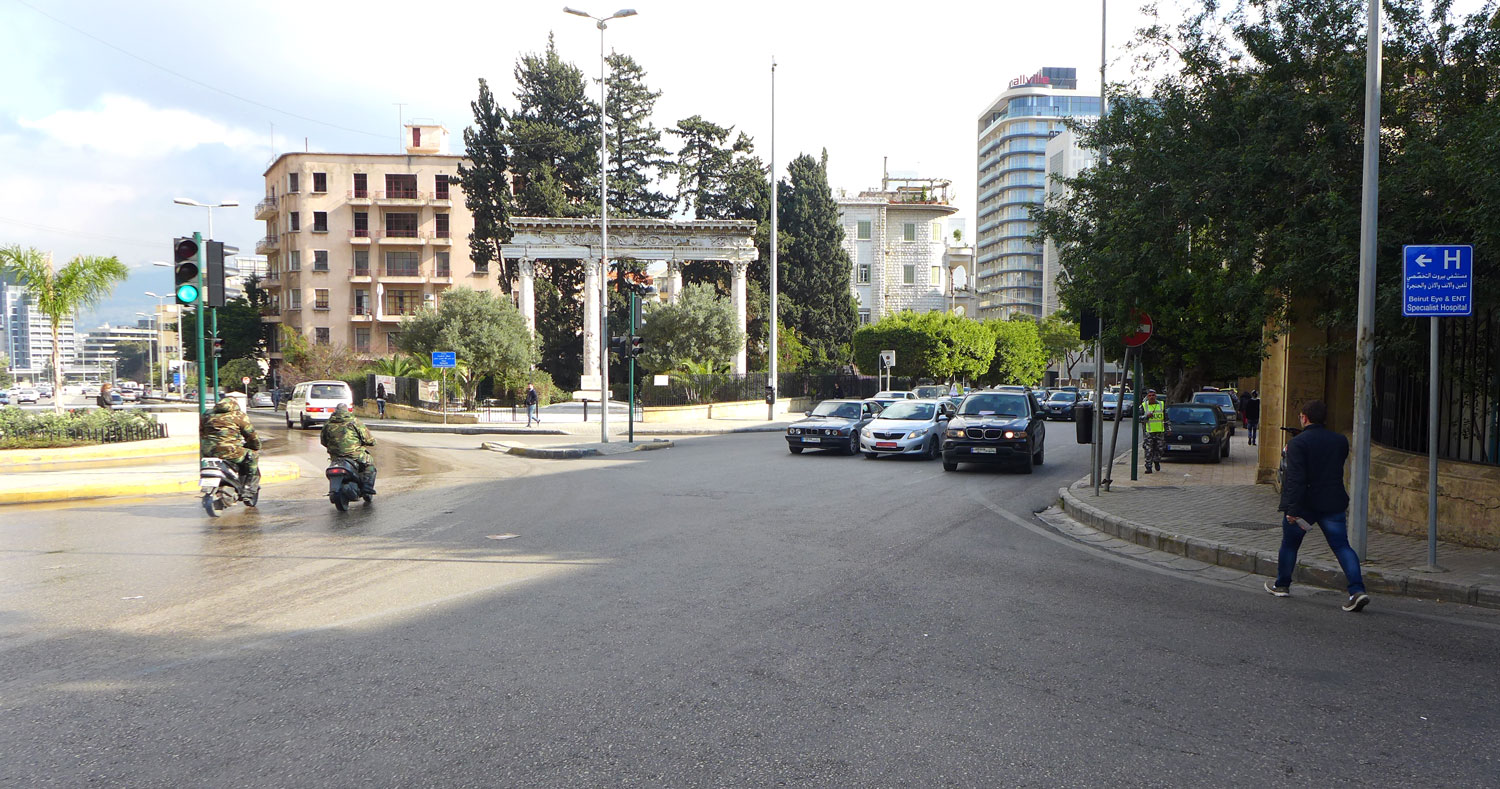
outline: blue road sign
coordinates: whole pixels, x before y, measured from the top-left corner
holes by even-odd
[[[431,366],[435,368],[452,368],[456,367],[456,352],[431,352]]]
[[[179,370],[173,372],[174,385],[180,387],[183,381],[183,373]]]
[[[1472,314],[1473,251],[1471,245],[1432,245],[1426,246],[1408,245],[1403,247],[1404,254],[1403,273],[1403,314],[1408,317],[1468,316]]]

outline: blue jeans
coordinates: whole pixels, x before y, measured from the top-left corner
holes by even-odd
[[[1352,596],[1365,592],[1358,557],[1348,542],[1347,527],[1347,516],[1344,511],[1304,519],[1319,526],[1348,580],[1348,593]],[[1285,588],[1290,586],[1292,573],[1296,563],[1298,552],[1306,532],[1299,526],[1287,523],[1283,517],[1283,534],[1278,557],[1278,570],[1276,586]]]
[[[1248,434],[1248,441],[1251,443],[1255,443],[1258,436],[1258,419],[1246,419],[1246,426]]]
[[[538,404],[528,404],[526,407],[528,427],[533,421],[540,423]]]

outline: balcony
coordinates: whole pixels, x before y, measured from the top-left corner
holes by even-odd
[[[417,230],[394,230],[371,231],[377,242],[384,245],[423,245],[427,242]]]
[[[358,245],[368,245],[370,242],[371,232],[367,229],[353,229],[349,231],[350,243]]]
[[[403,318],[412,316],[416,314],[419,308],[416,304],[387,304],[385,310],[375,316],[376,321],[389,322],[400,322]]]
[[[373,311],[370,305],[366,304],[355,304],[350,307],[350,317],[352,321],[361,322],[367,322],[371,320]]]
[[[277,252],[279,248],[279,239],[275,236],[266,236],[256,242],[255,249],[256,254],[269,254]]]
[[[422,283],[424,275],[420,266],[388,266],[384,270],[381,276],[383,282],[398,283]]]
[[[350,282],[358,282],[367,283],[371,281],[371,271],[369,267],[357,267],[352,270],[350,278]]]
[[[434,192],[426,202],[430,205],[440,207],[451,206],[450,192]]]
[[[435,230],[431,235],[432,243],[438,245],[452,245],[451,230]]]
[[[268,304],[260,307],[259,312],[263,323],[281,323],[281,311],[278,304]]]
[[[270,220],[276,217],[278,209],[278,201],[276,197],[268,195],[261,201],[257,203],[254,209],[254,218],[257,220]]]
[[[347,202],[352,205],[363,205],[367,206],[371,204],[371,194],[368,189],[351,189],[346,192]]]
[[[428,199],[428,194],[414,189],[398,189],[400,190],[376,191],[371,193],[375,204],[384,205],[418,205]]]

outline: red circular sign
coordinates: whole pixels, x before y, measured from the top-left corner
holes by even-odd
[[[1124,336],[1123,343],[1128,347],[1138,347],[1144,345],[1153,333],[1154,324],[1149,315],[1143,312],[1136,312],[1134,316],[1132,330]]]

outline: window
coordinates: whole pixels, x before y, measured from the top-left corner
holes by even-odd
[[[942,288],[942,270],[940,266],[932,266],[930,270],[930,286],[936,288]]]
[[[449,176],[445,174],[438,174],[435,179],[435,198],[439,200],[449,200]]]
[[[392,353],[396,353],[400,351],[399,343],[401,334],[396,331],[387,333],[387,352]]]
[[[404,199],[415,199],[417,195],[416,174],[387,174],[385,177],[387,198]]]
[[[369,252],[366,250],[358,250],[354,252],[354,276],[370,276],[369,259]]]
[[[932,241],[937,242],[941,242],[943,239],[943,230],[941,222],[934,222],[932,225]]]
[[[916,277],[916,264],[905,264],[903,267],[903,285],[914,285]]]
[[[351,309],[351,314],[356,315],[366,315],[370,314],[370,304],[368,291],[364,289],[356,289],[353,293],[353,303]]]
[[[292,310],[301,310],[301,289],[290,289],[289,294],[290,301],[289,308]]]
[[[410,238],[416,238],[418,234],[418,215],[414,213],[387,213],[385,217],[385,235],[389,237]]]
[[[315,295],[314,310],[329,310],[329,290],[320,288],[315,290]]]
[[[319,345],[330,345],[330,329],[326,327],[317,327],[315,330],[315,343]]]
[[[870,240],[872,232],[872,222],[868,220],[858,220],[857,225],[856,240]]]
[[[412,148],[421,148],[421,127],[412,127]]]
[[[917,241],[916,227],[916,223],[909,222],[903,224],[903,241]]]
[[[390,277],[411,277],[420,276],[419,253],[415,251],[391,251],[386,253],[384,275]]]
[[[364,173],[355,173],[353,176],[353,192],[352,196],[355,198],[368,198],[368,176]]]
[[[450,253],[446,251],[436,252],[435,259],[435,276],[440,277],[451,277],[450,262]]]
[[[300,232],[300,212],[289,212],[289,232]]]
[[[439,213],[435,215],[436,237],[442,239],[450,238],[449,214],[445,213]]]
[[[858,312],[859,321],[860,325],[868,325],[871,321],[871,311],[868,309],[859,309]]]
[[[287,266],[287,270],[290,272],[296,272],[300,271],[300,251],[293,250],[288,253]]]
[[[360,238],[365,238],[369,237],[368,212],[355,212],[353,215],[354,222],[353,237]]]
[[[313,214],[313,221],[312,232],[319,233],[328,233],[327,212],[315,211]]]
[[[402,290],[392,289],[385,292],[383,310],[388,315],[413,315],[421,304],[420,292],[416,290]]]
[[[312,174],[313,178],[312,193],[326,193],[327,189],[327,174],[323,172],[315,172]]]
[[[288,193],[297,193],[300,191],[299,180],[299,173],[292,172],[288,174],[287,189]]]
[[[370,349],[371,330],[367,327],[356,327],[354,333],[354,339],[355,351],[363,353],[368,353]]]
[[[857,266],[857,284],[870,284],[871,278],[871,265],[866,263],[862,263]]]
[[[321,272],[325,273],[329,271],[329,259],[327,250],[314,250],[313,272]]]

